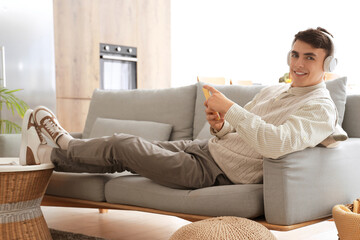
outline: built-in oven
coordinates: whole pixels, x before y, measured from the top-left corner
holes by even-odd
[[[134,47],[123,46],[110,44],[100,43],[100,85],[101,89],[125,89],[125,90],[137,88],[137,49]]]

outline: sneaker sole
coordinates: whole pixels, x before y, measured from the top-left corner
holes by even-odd
[[[22,165],[27,165],[26,162],[26,154],[28,143],[27,128],[29,121],[29,119],[33,111],[34,110],[28,109],[24,115],[22,124],[22,128],[21,133],[22,133],[21,138],[21,143],[19,159],[19,163]]]

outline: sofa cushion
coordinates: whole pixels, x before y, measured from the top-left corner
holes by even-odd
[[[148,179],[137,175],[123,176],[115,178],[106,183],[105,190],[105,195],[107,202],[111,203],[132,205],[166,211],[191,214],[211,216],[223,216],[223,215],[244,217],[249,218],[254,218],[263,215],[263,189],[262,184],[230,185],[218,186],[192,190],[173,189],[159,185]]]
[[[110,136],[116,133],[124,133],[133,135],[141,137],[149,140],[168,141],[170,137],[172,126],[169,124],[146,121],[123,120],[103,118],[97,118],[94,123],[89,137],[93,138],[105,136]]]
[[[343,125],[344,130],[346,131],[349,137],[353,137],[360,138],[360,95],[348,95],[347,98],[345,114]]]
[[[173,126],[170,140],[188,139],[192,139],[193,126],[196,92],[196,85],[191,85],[183,87],[166,89],[148,90],[95,90],[93,94],[83,134],[83,138],[89,138],[91,130],[96,118],[105,118],[127,120],[149,121],[169,124]]]
[[[105,183],[118,175],[112,174],[99,174],[77,173],[71,173],[53,172],[48,186],[45,194],[58,196],[63,197],[75,198],[79,199],[95,201],[105,201],[104,188],[105,190]]]
[[[337,79],[326,81],[325,81],[327,89],[329,90],[331,97],[333,100],[337,108],[339,114],[339,118],[338,123],[341,127],[343,122],[345,110],[346,96],[346,91],[347,77],[342,77]]]
[[[210,131],[210,124],[207,122],[205,122],[203,127],[200,131],[196,137],[195,135],[195,139],[203,140],[204,139],[209,139],[213,136]]]

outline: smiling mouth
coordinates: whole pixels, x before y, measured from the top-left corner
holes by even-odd
[[[307,75],[307,73],[297,71],[293,71],[295,75],[301,77]]]

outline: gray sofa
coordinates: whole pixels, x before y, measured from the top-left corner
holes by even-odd
[[[212,187],[194,190],[188,189],[172,189],[159,185],[144,177],[128,173],[103,174],[69,173],[54,172],[46,192],[47,196],[56,196],[60,199],[81,199],[89,203],[106,208],[117,205],[138,207],[152,211],[180,216],[221,216],[228,215],[249,218],[265,216],[267,223],[279,225],[290,225],[330,216],[332,207],[339,203],[349,203],[360,195],[359,153],[360,145],[360,95],[346,95],[346,78],[341,78],[326,83],[337,106],[343,128],[348,133],[349,139],[341,143],[338,147],[330,149],[322,147],[310,148],[284,156],[279,159],[264,159],[264,173],[263,184],[243,184]],[[80,138],[89,138],[121,132],[136,134],[151,140],[171,140],[205,138],[210,138],[208,126],[206,122],[203,103],[205,99],[201,90],[203,82],[194,85],[177,88],[154,90],[111,91],[97,90],[93,94],[83,134],[74,134]],[[264,85],[252,86],[215,86],[224,94],[243,107]],[[19,135],[0,135],[0,154],[7,157],[18,156]]]

